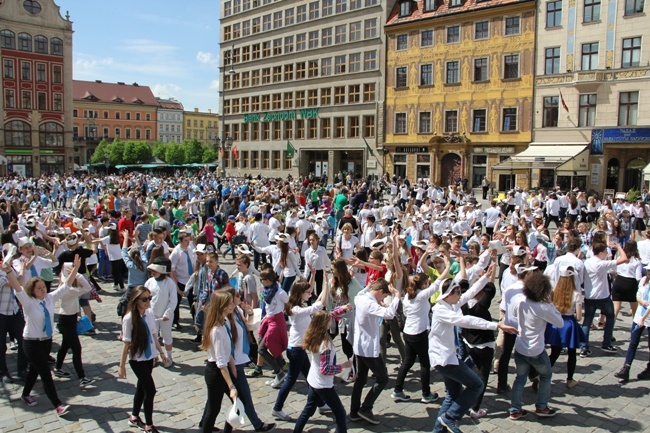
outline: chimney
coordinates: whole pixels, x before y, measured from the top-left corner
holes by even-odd
[[[211,114],[211,109],[208,109],[208,113]]]
[[[123,82],[117,82],[118,85],[125,85],[125,83]]]
[[[138,87],[139,86],[137,82],[135,82],[134,81],[133,86]]]
[[[96,83],[102,83],[102,81],[100,80],[95,80]]]
[[[199,112],[199,108],[194,108],[194,112],[197,113]]]

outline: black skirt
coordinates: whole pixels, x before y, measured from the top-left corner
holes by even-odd
[[[638,288],[638,281],[634,278],[625,277],[617,275],[614,281],[612,289],[612,300],[620,302],[636,302],[636,295]]]
[[[634,221],[633,226],[633,230],[644,231],[646,230],[646,226],[642,218],[635,218]]]

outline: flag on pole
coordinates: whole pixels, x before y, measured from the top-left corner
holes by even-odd
[[[290,159],[294,157],[295,148],[292,145],[289,140],[287,140],[286,155],[287,153],[286,157]]]
[[[560,89],[560,98],[563,109],[568,113],[569,113],[569,110],[567,104],[566,104]]]
[[[232,151],[234,160],[237,161],[239,158],[239,152],[236,146],[236,145],[232,147]]]
[[[365,136],[363,139],[368,151],[369,151],[370,155],[374,157],[375,156],[373,151],[371,147],[369,145],[365,138]]]

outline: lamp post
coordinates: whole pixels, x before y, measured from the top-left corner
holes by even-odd
[[[227,67],[230,63],[230,67],[228,70],[228,74],[232,77],[235,73],[232,63],[234,62],[234,44],[228,54],[224,56],[224,65],[220,69],[222,74],[221,87],[221,105],[222,109],[221,122],[221,139],[217,138],[215,142],[218,151],[220,143],[222,147],[224,158],[231,148],[234,139],[230,136],[226,136],[225,125],[225,79]],[[224,177],[226,176],[225,167],[222,159],[222,172]]]
[[[104,155],[104,162],[106,170],[106,174],[108,177],[108,169],[110,165],[110,161],[109,156],[106,152]]]

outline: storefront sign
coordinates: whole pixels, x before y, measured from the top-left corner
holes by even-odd
[[[611,128],[609,129],[596,129],[592,130],[591,139],[591,153],[594,155],[601,155],[603,152],[603,143],[637,143],[650,142],[650,128]]]
[[[600,174],[601,164],[595,163],[593,165],[592,163],[591,176],[591,184],[596,186],[599,182],[600,178]]]
[[[400,153],[427,153],[428,151],[427,147],[422,147],[412,146],[410,147],[396,147],[396,148],[395,152]]]
[[[473,150],[473,153],[477,153],[498,154],[514,154],[515,152],[515,148],[513,147],[478,147]]]
[[[244,123],[279,121],[301,119],[312,119],[319,118],[319,108],[311,108],[313,109],[291,110],[272,112],[257,114],[244,114]]]

